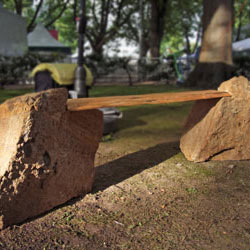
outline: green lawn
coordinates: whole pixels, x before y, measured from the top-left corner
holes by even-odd
[[[184,91],[186,89],[165,85],[141,85],[139,86],[134,86],[130,87],[126,86],[94,86],[90,91],[90,97],[112,96],[121,95],[134,95],[141,94],[156,93]],[[33,92],[33,89],[23,89],[15,90],[1,89],[0,92],[0,103],[1,103],[10,98],[14,97],[28,93]]]
[[[183,91],[186,89],[167,85],[142,85],[138,86],[130,86],[132,87],[126,86],[94,86],[90,91],[90,96],[93,97],[109,96],[124,95],[133,95],[142,94],[157,93],[172,92],[176,92]]]
[[[10,98],[12,98],[18,96],[23,95],[25,94],[34,91],[31,89],[22,89],[14,90],[10,89],[12,90],[6,89],[0,89],[0,103],[1,103]]]

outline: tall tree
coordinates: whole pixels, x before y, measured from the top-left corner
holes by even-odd
[[[165,47],[175,47],[178,51],[179,47],[185,47],[187,51],[192,53],[194,49],[190,41],[197,32],[197,41],[199,41],[200,18],[201,6],[201,0],[196,0],[192,1],[188,0],[184,0],[180,1],[176,0],[166,1],[158,0],[154,1],[148,0],[141,0],[143,3],[143,10],[141,14],[143,21],[143,34],[141,42],[143,56],[146,56],[149,49],[152,57],[159,57],[161,52],[164,52]],[[138,30],[138,23],[136,27],[136,22],[131,22],[130,26],[126,26],[127,33],[125,34],[130,35],[129,39],[136,39],[137,43],[139,41]]]
[[[69,6],[65,11],[63,14],[54,24],[55,29],[59,31],[59,39],[62,43],[71,47],[74,49],[77,47],[78,41],[78,36],[76,28],[76,23],[78,15],[77,8],[75,9],[74,5],[69,4]]]
[[[150,27],[149,26],[150,31],[149,38],[150,53],[152,58],[156,58],[160,56],[160,48],[165,29],[165,21],[166,17],[168,0],[150,0],[151,8]]]
[[[88,27],[86,31],[86,36],[91,46],[94,55],[103,56],[103,49],[106,44],[120,35],[120,31],[122,26],[126,24],[130,19],[132,15],[135,11],[135,6],[134,1],[130,0],[94,0],[89,2],[89,6],[88,15],[92,18],[88,20]]]
[[[151,14],[151,7],[149,1],[150,0],[137,0],[139,1],[134,1],[134,13],[131,15],[129,20],[121,27],[120,26],[119,35],[121,38],[125,38],[128,42],[133,43],[137,45],[139,44],[141,48],[140,49],[141,57],[146,57],[146,55],[149,49],[149,40],[150,42],[149,35],[149,30]]]
[[[187,53],[193,53],[197,46],[200,40],[201,23],[202,1],[200,0],[192,0],[194,1],[186,0],[179,1],[177,0],[173,0],[169,2],[166,16],[164,40],[162,47],[163,53],[166,47],[171,48],[172,51],[179,51],[185,48]],[[196,42],[193,45],[193,40]]]
[[[186,86],[193,86],[203,88],[215,88],[222,82],[232,77],[233,72],[232,57],[232,36],[234,8],[233,7],[233,0],[203,0],[203,31],[202,46],[200,54],[199,61],[194,70],[187,79],[185,83]]]
[[[125,23],[124,28],[126,36],[130,39],[136,41],[137,44],[140,43],[141,49],[141,56],[144,58],[149,50],[152,58],[156,58],[160,56],[160,49],[163,37],[165,33],[165,26],[168,7],[168,3],[171,1],[165,0],[141,0],[136,2],[141,4],[135,4],[135,8],[138,13],[137,20],[132,19],[131,18],[129,22]],[[142,37],[140,37],[140,33],[142,33]],[[139,23],[138,20],[138,15],[139,17]]]
[[[246,27],[242,33],[242,29],[245,25],[249,25],[250,13],[250,0],[237,0],[234,5],[235,7],[235,20],[234,24],[235,28],[235,33],[234,40],[237,41],[244,39],[247,37],[249,37],[250,32],[249,31],[249,26],[246,31]]]

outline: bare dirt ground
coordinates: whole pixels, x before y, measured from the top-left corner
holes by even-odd
[[[93,190],[90,194],[77,198],[46,214],[22,224],[8,228],[0,232],[0,249],[126,249],[230,249],[234,250],[243,249],[250,249],[250,161],[232,162],[209,162],[197,164],[187,161],[179,149],[179,140],[183,123],[190,105],[184,104],[174,104],[169,106],[164,105],[124,109],[124,118],[119,125],[119,131],[112,137],[106,137],[100,145],[96,158],[96,179]],[[133,113],[140,114],[134,119]]]

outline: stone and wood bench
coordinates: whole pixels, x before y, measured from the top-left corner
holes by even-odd
[[[114,97],[106,97],[68,100],[66,89],[56,89],[27,95],[11,99],[0,105],[0,229],[4,228],[9,225],[16,224],[43,213],[73,198],[91,191],[95,176],[94,159],[102,135],[103,121],[102,113],[97,109],[103,107],[126,106],[146,104],[158,104],[189,101],[196,101],[189,115],[180,144],[180,148],[188,160],[199,162],[210,160],[239,160],[250,159],[250,141],[248,137],[250,125],[250,86],[247,79],[239,76],[221,84],[218,91],[212,90],[172,93],[154,94]]]

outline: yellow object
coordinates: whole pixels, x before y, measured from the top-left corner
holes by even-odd
[[[31,77],[34,77],[37,72],[43,71],[47,70],[47,71],[51,72],[51,76],[55,82],[59,84],[60,85],[70,85],[74,83],[75,75],[76,64],[72,64],[46,63],[42,63],[35,67],[31,73]],[[90,70],[84,65],[84,67],[86,71],[86,85],[90,87],[93,82],[93,76]]]

